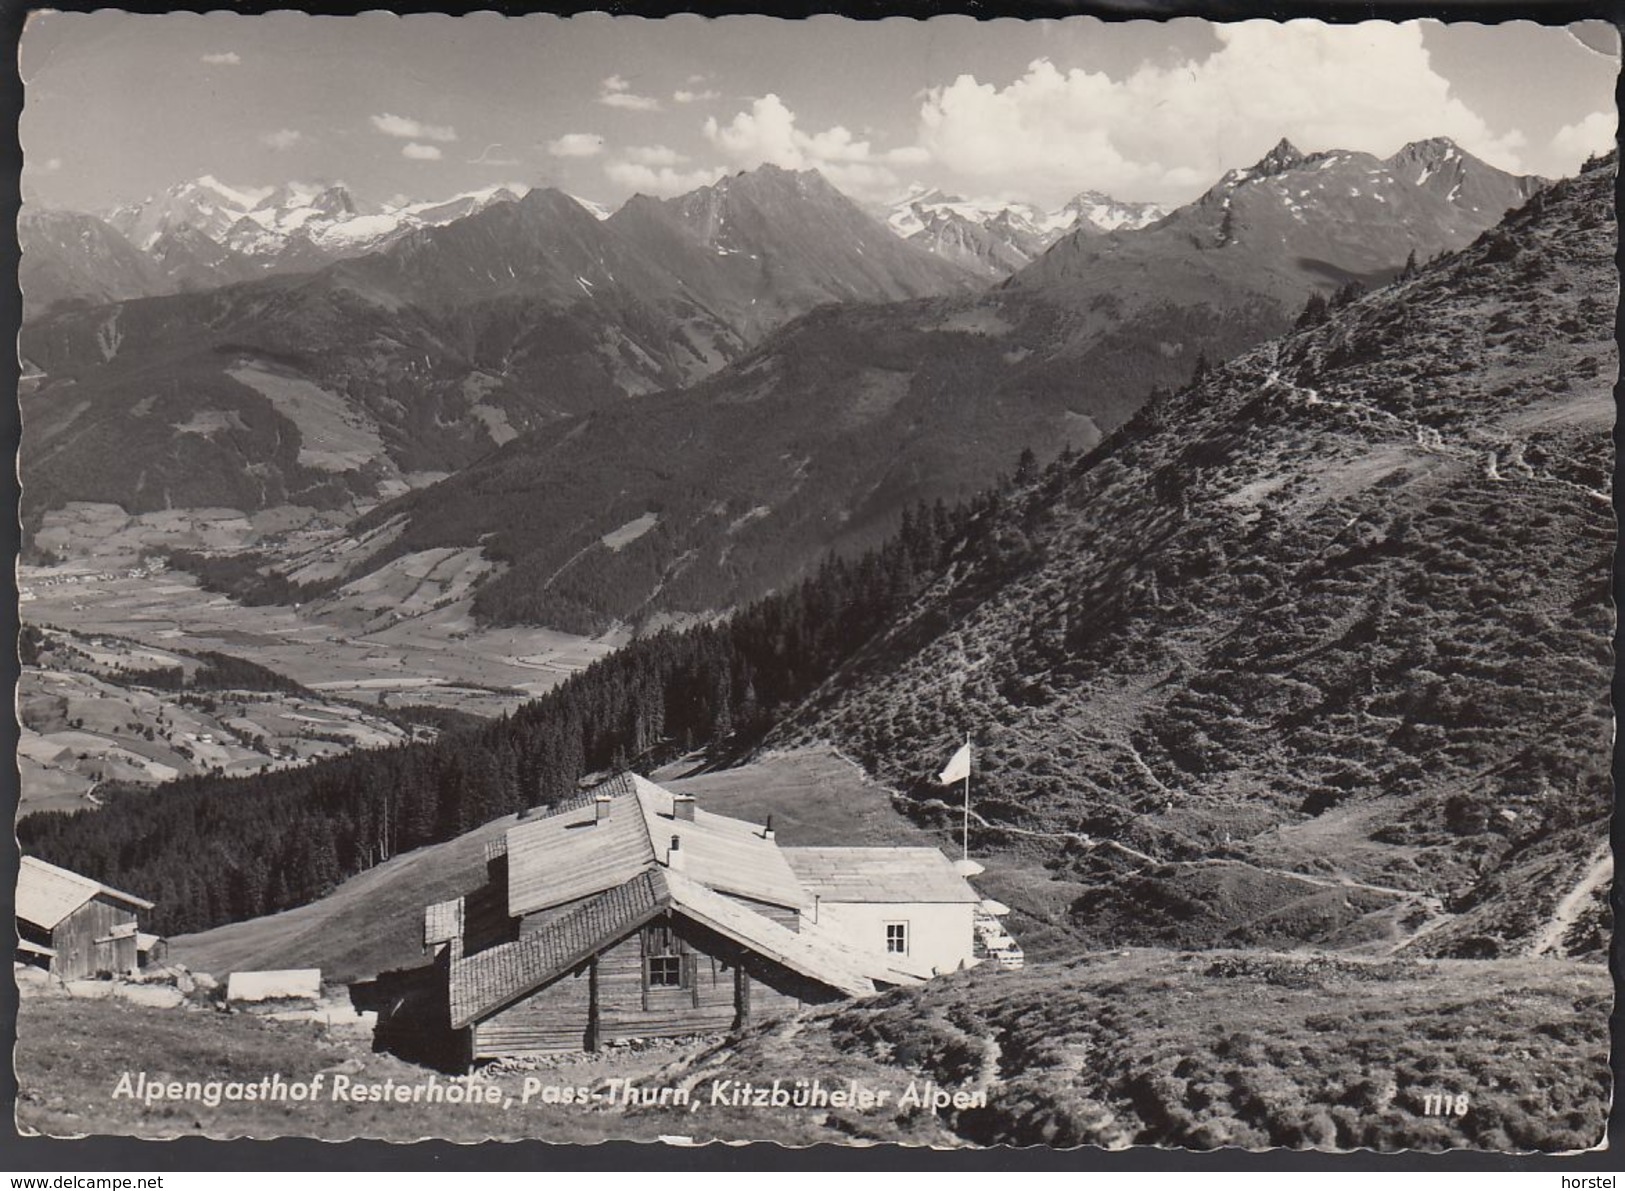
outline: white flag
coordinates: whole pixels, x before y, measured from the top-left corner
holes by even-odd
[[[968,778],[971,772],[971,747],[968,742],[957,750],[938,778],[940,784],[948,785]]]

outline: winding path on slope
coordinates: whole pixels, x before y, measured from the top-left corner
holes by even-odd
[[[1274,366],[1268,369],[1260,389],[1277,388],[1293,394],[1307,406],[1316,406],[1393,423],[1411,439],[1414,446],[1425,453],[1448,456],[1472,462],[1482,461],[1485,476],[1496,483],[1523,480],[1568,489],[1604,507],[1612,508],[1611,493],[1556,477],[1540,474],[1522,456],[1526,445],[1522,439],[1492,433],[1488,426],[1477,428],[1476,434],[1483,446],[1465,445],[1448,441],[1435,428],[1405,419],[1390,411],[1368,403],[1322,396],[1318,389],[1299,385],[1283,377],[1280,366],[1280,345],[1276,344],[1271,358]],[[1508,451],[1508,463],[1519,471],[1516,477],[1502,475],[1498,466],[1499,452]]]
[[[1552,917],[1534,940],[1530,953],[1535,956],[1559,951],[1564,936],[1574,924],[1596,890],[1613,877],[1614,866],[1610,844],[1605,840],[1594,853],[1591,862],[1576,885],[1557,903]]]

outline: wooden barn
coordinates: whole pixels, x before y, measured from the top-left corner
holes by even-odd
[[[926,874],[931,905],[891,901],[877,911],[875,937],[849,933],[861,915],[834,913],[834,928],[814,921],[816,902],[769,829],[699,809],[693,800],[628,774],[553,814],[518,823],[487,852],[487,885],[425,910],[424,944],[434,958],[432,979],[420,969],[383,980],[364,995],[379,1010],[379,1045],[411,1040],[413,1050],[457,1067],[511,1055],[587,1050],[618,1041],[724,1032],[762,1017],[923,980],[972,960],[970,909],[979,899],[940,852],[906,857],[912,875]],[[888,937],[886,924],[909,920],[927,928],[936,915],[964,939],[923,948],[938,962],[925,962]]]
[[[16,897],[16,911],[20,959],[46,969],[62,980],[134,974],[139,967],[138,912],[152,909],[152,903],[26,855],[21,858]]]

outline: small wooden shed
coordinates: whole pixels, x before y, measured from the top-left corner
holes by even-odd
[[[152,902],[111,888],[97,881],[26,855],[21,858],[17,889],[16,910],[20,959],[45,968],[62,980],[134,974],[138,967],[138,912],[152,909]]]

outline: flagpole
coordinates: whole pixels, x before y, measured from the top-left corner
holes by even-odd
[[[962,858],[968,860],[968,837],[970,798],[970,765],[967,760],[964,793],[963,822],[962,829]],[[966,741],[967,757],[969,757],[970,741],[970,735],[967,731]]]

